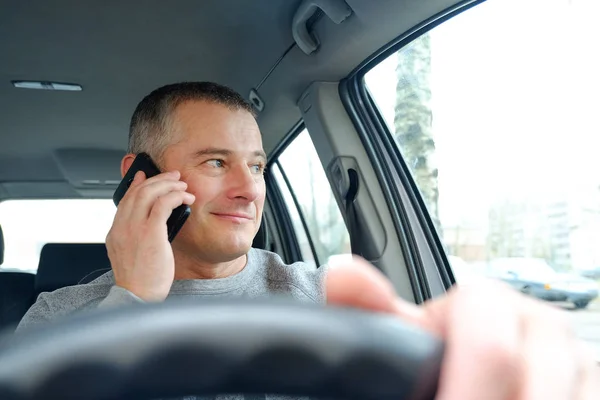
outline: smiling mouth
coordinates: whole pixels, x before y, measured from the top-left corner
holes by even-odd
[[[233,213],[212,213],[212,215],[213,215],[220,219],[227,220],[232,222],[241,223],[252,221],[254,220],[253,218],[245,214]]]

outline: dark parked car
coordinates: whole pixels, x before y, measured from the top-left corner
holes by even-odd
[[[600,280],[600,267],[598,267],[596,268],[584,270],[580,272],[581,275],[587,278],[598,280]]]
[[[490,260],[488,267],[489,275],[502,280],[524,293],[546,301],[564,301],[573,303],[576,308],[585,308],[592,301],[598,297],[599,288],[596,282],[576,274],[570,273],[560,273],[554,270],[545,260],[536,258],[525,258],[509,257]]]

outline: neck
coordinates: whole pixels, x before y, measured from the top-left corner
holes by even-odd
[[[180,251],[174,251],[175,271],[175,280],[206,279],[210,279],[225,278],[237,274],[245,268],[247,261],[247,255],[243,255],[231,261],[216,263],[207,262]]]

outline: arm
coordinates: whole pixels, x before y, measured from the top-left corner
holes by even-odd
[[[62,290],[49,293],[42,293],[24,316],[17,327],[16,332],[43,324],[62,316],[68,315],[78,310],[92,307],[107,308],[130,304],[143,303],[143,300],[126,289],[113,285],[106,294],[107,287],[104,286],[101,292],[95,291],[90,286],[88,291],[81,292],[85,286],[79,286],[75,291],[67,290]]]

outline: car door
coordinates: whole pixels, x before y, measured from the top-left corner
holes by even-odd
[[[490,276],[489,261],[504,257],[542,258],[557,271],[579,273],[600,262],[600,198],[599,159],[596,155],[600,125],[594,113],[599,104],[594,95],[600,90],[599,59],[596,49],[600,31],[591,19],[600,12],[596,2],[557,0],[492,0],[460,3],[427,18],[406,26],[399,22],[394,40],[379,43],[380,49],[361,62],[344,79],[316,81],[306,87],[298,102],[303,124],[310,135],[349,233],[352,253],[360,254],[386,273],[401,296],[417,303],[442,295],[457,282],[447,256],[459,257],[470,267],[472,275]],[[600,309],[597,290],[589,290],[590,306],[583,312],[568,312],[580,337],[589,342],[600,360]],[[405,9],[388,2],[378,10],[382,23],[388,22]],[[572,310],[572,304],[556,304],[566,310]]]

